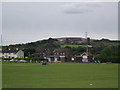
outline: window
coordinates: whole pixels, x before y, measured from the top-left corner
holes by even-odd
[[[85,55],[83,55],[83,58],[87,58],[87,56]]]

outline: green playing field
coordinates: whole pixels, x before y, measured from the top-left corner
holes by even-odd
[[[2,80],[3,78],[2,84],[3,88],[117,88],[118,86],[118,64],[103,64],[85,63],[48,63],[48,65],[41,65],[41,63],[16,63],[10,62],[12,63],[3,63]]]

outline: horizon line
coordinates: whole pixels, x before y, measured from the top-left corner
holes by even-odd
[[[6,46],[20,44],[25,44],[39,41],[46,40],[50,38],[56,39],[65,38],[80,38],[87,39],[84,37],[72,36],[65,36],[61,37],[54,37],[44,38],[32,41],[29,41],[21,43],[16,43],[6,44],[4,45],[2,41],[1,46]],[[113,41],[119,41],[119,39],[115,39],[103,38],[105,37],[101,38],[91,38],[88,36],[90,39],[97,40],[107,39]]]

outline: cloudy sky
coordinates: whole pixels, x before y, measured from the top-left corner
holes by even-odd
[[[13,2],[7,3],[9,2],[3,2],[2,5],[2,27],[3,43],[4,45],[20,43],[25,43],[49,38],[50,37],[56,38],[59,37],[85,37],[85,32],[88,32],[88,36],[94,39],[99,39],[106,38],[114,40],[118,38],[118,3],[116,2],[74,2],[76,3],[70,2],[19,2],[17,3]]]

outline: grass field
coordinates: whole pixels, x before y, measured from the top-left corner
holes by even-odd
[[[3,88],[117,88],[118,86],[118,64],[101,64],[83,63],[49,63],[48,65],[44,66],[43,66],[39,63],[3,63],[3,80],[2,82]]]

